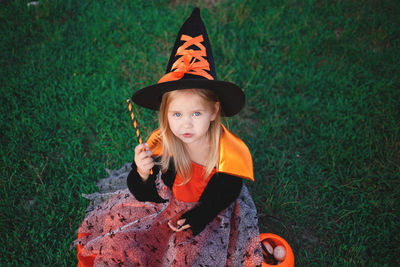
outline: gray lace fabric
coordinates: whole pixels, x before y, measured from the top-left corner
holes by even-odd
[[[131,194],[126,185],[127,176],[131,169],[130,164],[126,163],[121,169],[114,171],[109,171],[110,177],[98,181],[99,192],[83,196],[90,200],[86,216],[78,230],[78,234],[87,235],[74,241],[74,245],[82,246],[81,256],[96,255],[94,266],[261,266],[262,257],[256,208],[248,191],[244,184],[238,199],[219,214],[201,233],[194,237],[190,230],[179,232],[172,231],[166,223],[170,220],[180,219],[181,214],[195,207],[196,203],[189,203],[180,201],[174,198],[172,192],[163,182],[159,173],[156,182],[158,192],[162,198],[170,200],[166,203],[140,202]]]

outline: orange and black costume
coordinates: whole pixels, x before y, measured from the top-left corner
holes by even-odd
[[[221,211],[229,206],[238,196],[242,188],[243,183],[241,178],[247,178],[253,180],[253,173],[251,157],[250,153],[245,144],[237,137],[223,127],[223,131],[219,148],[220,154],[219,160],[220,164],[218,170],[207,179],[208,183],[204,183],[202,188],[197,188],[196,195],[193,195],[193,190],[186,188],[180,191],[179,186],[173,188],[177,175],[175,170],[173,161],[171,161],[168,171],[160,175],[163,181],[174,193],[177,199],[188,202],[198,202],[195,208],[183,214],[180,218],[185,218],[187,223],[191,226],[191,230],[195,236],[202,231],[208,223],[212,221]],[[158,203],[166,202],[166,200],[162,199],[157,192],[155,182],[160,171],[157,165],[153,168],[153,173],[145,183],[136,170],[137,168],[133,160],[132,169],[127,180],[128,187],[132,194],[140,201],[150,201]],[[161,144],[156,143],[152,140],[158,140],[157,136],[158,132],[156,132],[148,139],[152,149],[156,151],[156,156]],[[192,186],[198,185],[200,181],[195,181]],[[200,168],[194,168],[195,171]],[[187,187],[191,187],[190,183]]]
[[[194,175],[184,187],[176,186],[181,182],[173,167],[163,174],[155,167],[147,182],[143,183],[133,164],[127,179],[128,188],[116,192],[106,201],[97,207],[86,217],[78,231],[78,252],[79,266],[123,264],[130,266],[260,266],[262,259],[256,208],[242,178],[252,179],[252,169],[251,156],[246,146],[240,139],[224,128],[220,141],[220,155],[218,168],[205,181],[202,176],[202,166],[193,163]],[[171,220],[176,220],[184,217],[192,227],[181,232],[173,232],[166,223]],[[149,146],[156,152],[157,146]]]

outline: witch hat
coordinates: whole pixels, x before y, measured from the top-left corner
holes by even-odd
[[[205,26],[201,18],[199,8],[195,8],[190,16],[185,22],[178,33],[168,64],[165,75],[155,84],[141,89],[132,95],[132,101],[141,106],[147,108],[158,111],[163,94],[170,91],[184,89],[194,89],[199,88],[212,90],[218,96],[222,109],[222,115],[229,117],[235,115],[243,108],[245,100],[245,96],[241,88],[234,84],[229,82],[216,80],[217,78],[211,46]]]

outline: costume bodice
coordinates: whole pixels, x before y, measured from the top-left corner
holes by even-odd
[[[182,184],[183,180],[177,173],[175,180],[172,190],[174,195],[176,199],[185,202],[197,202],[200,198],[211,177],[215,174],[216,170],[215,167],[211,174],[204,180],[203,174],[204,166],[192,162],[192,168],[193,174],[191,179],[186,184]]]

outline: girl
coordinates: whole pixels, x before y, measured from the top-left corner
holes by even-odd
[[[140,266],[261,266],[262,258],[256,209],[242,179],[253,179],[253,170],[250,152],[244,143],[221,124],[221,116],[233,116],[241,110],[244,104],[244,94],[239,87],[231,83],[217,80],[211,50],[206,30],[200,16],[200,11],[196,8],[180,30],[165,74],[157,84],[141,89],[133,95],[132,100],[141,106],[159,111],[159,129],[153,132],[147,142],[136,147],[132,169],[127,178],[128,189],[119,191],[111,198],[89,214],[78,231],[78,266],[94,265],[103,266],[115,265]]]

